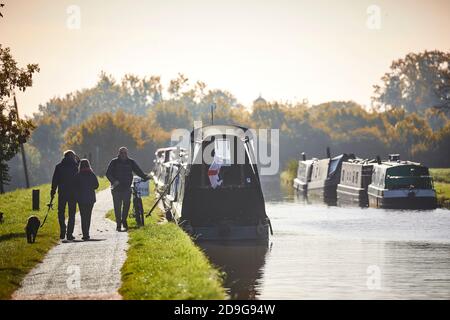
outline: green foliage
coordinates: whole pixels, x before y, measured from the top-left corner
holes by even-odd
[[[162,129],[168,132],[174,129],[181,128],[188,128],[192,127],[192,118],[190,113],[184,104],[179,100],[160,101],[151,111],[150,116]]]
[[[284,170],[281,172],[280,177],[281,182],[284,184],[292,185],[293,180],[297,177],[298,165],[298,160],[293,159],[288,161],[286,166]]]
[[[375,94],[373,100],[379,107],[390,108],[400,107],[410,112],[418,112],[422,113],[427,109],[433,107],[443,109],[450,110],[450,52],[432,51],[426,51],[422,53],[409,53],[405,58],[394,61],[391,66],[391,70],[382,77],[383,86],[374,86],[375,90]]]
[[[429,170],[432,176],[434,181],[437,182],[445,183],[450,184],[450,168],[434,168]]]
[[[35,72],[39,72],[39,67],[35,64],[30,64],[25,68],[19,68],[16,62],[12,56],[9,48],[3,48],[0,44],[0,148],[0,193],[4,193],[4,184],[11,180],[8,174],[9,167],[7,162],[13,158],[17,153],[21,144],[25,143],[33,130],[34,126],[31,120],[21,120],[18,116],[17,109],[11,100],[15,100],[14,94],[15,90],[25,91],[27,87],[32,87],[32,77]],[[10,98],[14,95],[14,99]]]
[[[450,184],[448,183],[443,183],[437,182],[439,183],[435,183],[435,188],[437,195],[438,206],[443,207],[450,209]]]

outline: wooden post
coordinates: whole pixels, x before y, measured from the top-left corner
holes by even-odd
[[[36,189],[32,190],[32,210],[35,211],[39,211],[40,209],[40,191],[39,189]]]

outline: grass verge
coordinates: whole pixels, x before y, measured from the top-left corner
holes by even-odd
[[[222,285],[222,277],[219,271],[214,268],[204,254],[193,242],[190,237],[175,224],[171,223],[160,223],[162,212],[157,208],[145,222],[145,226],[137,229],[134,219],[129,218],[129,248],[126,261],[122,269],[122,285],[119,292],[124,299],[133,300],[179,300],[192,299],[196,300],[207,299],[226,299],[225,290]],[[155,201],[154,193],[149,196],[143,198],[144,209],[148,211]],[[112,209],[108,214],[109,219],[114,220],[114,215]]]
[[[429,170],[433,178],[436,192],[437,196],[438,205],[445,208],[450,209],[450,168],[434,168]]]
[[[19,287],[22,280],[25,276],[37,263],[41,262],[47,251],[59,242],[59,225],[56,217],[57,199],[55,199],[54,208],[50,213],[45,225],[39,230],[38,235],[34,244],[27,244],[24,228],[27,220],[30,215],[37,215],[42,221],[46,213],[46,205],[50,200],[50,185],[46,184],[27,189],[20,189],[0,195],[0,212],[4,212],[4,222],[0,224],[0,300],[9,299],[14,291]],[[40,211],[32,211],[32,189],[40,189]],[[99,190],[105,189],[108,185],[106,178],[99,178],[100,187]]]
[[[450,183],[446,183],[436,182],[435,184],[435,188],[437,195],[438,206],[450,209]]]
[[[293,181],[297,176],[298,165],[298,161],[296,160],[290,160],[287,164],[285,170],[282,171],[280,175],[280,182],[283,184],[292,186],[293,185]]]

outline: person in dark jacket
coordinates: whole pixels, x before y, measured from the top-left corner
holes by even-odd
[[[74,240],[73,233],[75,221],[76,206],[76,202],[74,194],[74,178],[78,171],[78,164],[79,160],[74,151],[70,150],[64,151],[64,156],[61,162],[56,165],[52,179],[51,194],[51,199],[53,199],[57,190],[58,190],[58,217],[60,228],[60,239],[64,239],[67,233],[67,240]],[[65,219],[65,212],[66,204],[68,207],[68,223],[66,228]]]
[[[93,207],[96,201],[96,197],[95,190],[99,187],[99,183],[97,178],[90,165],[89,160],[85,159],[81,159],[79,167],[79,171],[75,177],[75,181],[76,199],[79,207],[81,219],[81,224],[83,237],[81,238],[85,241],[88,241],[90,239],[89,230],[90,226]]]
[[[128,157],[128,151],[126,147],[121,147],[117,158],[112,159],[107,169],[106,176],[111,184],[111,190],[113,198],[114,208],[117,227],[116,231],[121,231],[121,225],[126,231],[128,228],[127,219],[130,206],[131,192],[131,186],[133,178],[133,172],[144,180],[148,180],[150,177],[141,170],[134,160]]]

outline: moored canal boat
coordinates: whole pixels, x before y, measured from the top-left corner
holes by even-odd
[[[337,187],[337,195],[339,204],[355,204],[362,207],[368,206],[368,200],[367,189],[372,180],[372,173],[375,160],[359,159],[349,159],[342,163],[340,182]]]
[[[161,148],[157,149],[155,153],[154,166],[151,174],[155,184],[155,188],[158,190],[161,190],[167,182],[168,175],[168,171],[170,167],[169,162],[175,160],[174,153],[177,148],[175,147],[167,147],[165,148]]]
[[[298,175],[296,181],[294,181],[294,187],[301,192],[306,192],[309,197],[319,197],[329,204],[335,204],[337,197],[337,187],[340,181],[342,163],[347,160],[356,158],[353,154],[342,154],[335,157],[331,157],[331,153],[327,147],[327,158],[323,159],[313,159],[309,161],[307,160],[300,161]]]
[[[428,168],[418,163],[407,161],[401,161],[399,155],[390,155],[388,161],[379,161],[374,165],[372,181],[368,188],[369,205],[372,207],[381,208],[404,209],[435,209],[437,205],[436,193],[433,186],[433,181]]]
[[[308,183],[311,181],[311,175],[312,171],[313,163],[319,159],[312,158],[314,159],[307,160],[306,157],[305,153],[302,153],[302,160],[298,161],[297,177],[294,179],[293,186],[300,193],[306,194],[307,192]]]
[[[178,161],[170,162],[169,177],[168,181],[172,182],[167,193],[163,199],[164,210],[189,233],[199,240],[267,240],[269,236],[270,221],[265,212],[265,205],[255,156],[253,152],[252,136],[249,130],[243,127],[223,126],[208,126],[196,129],[191,132],[191,145],[188,156],[183,159],[179,157]]]

